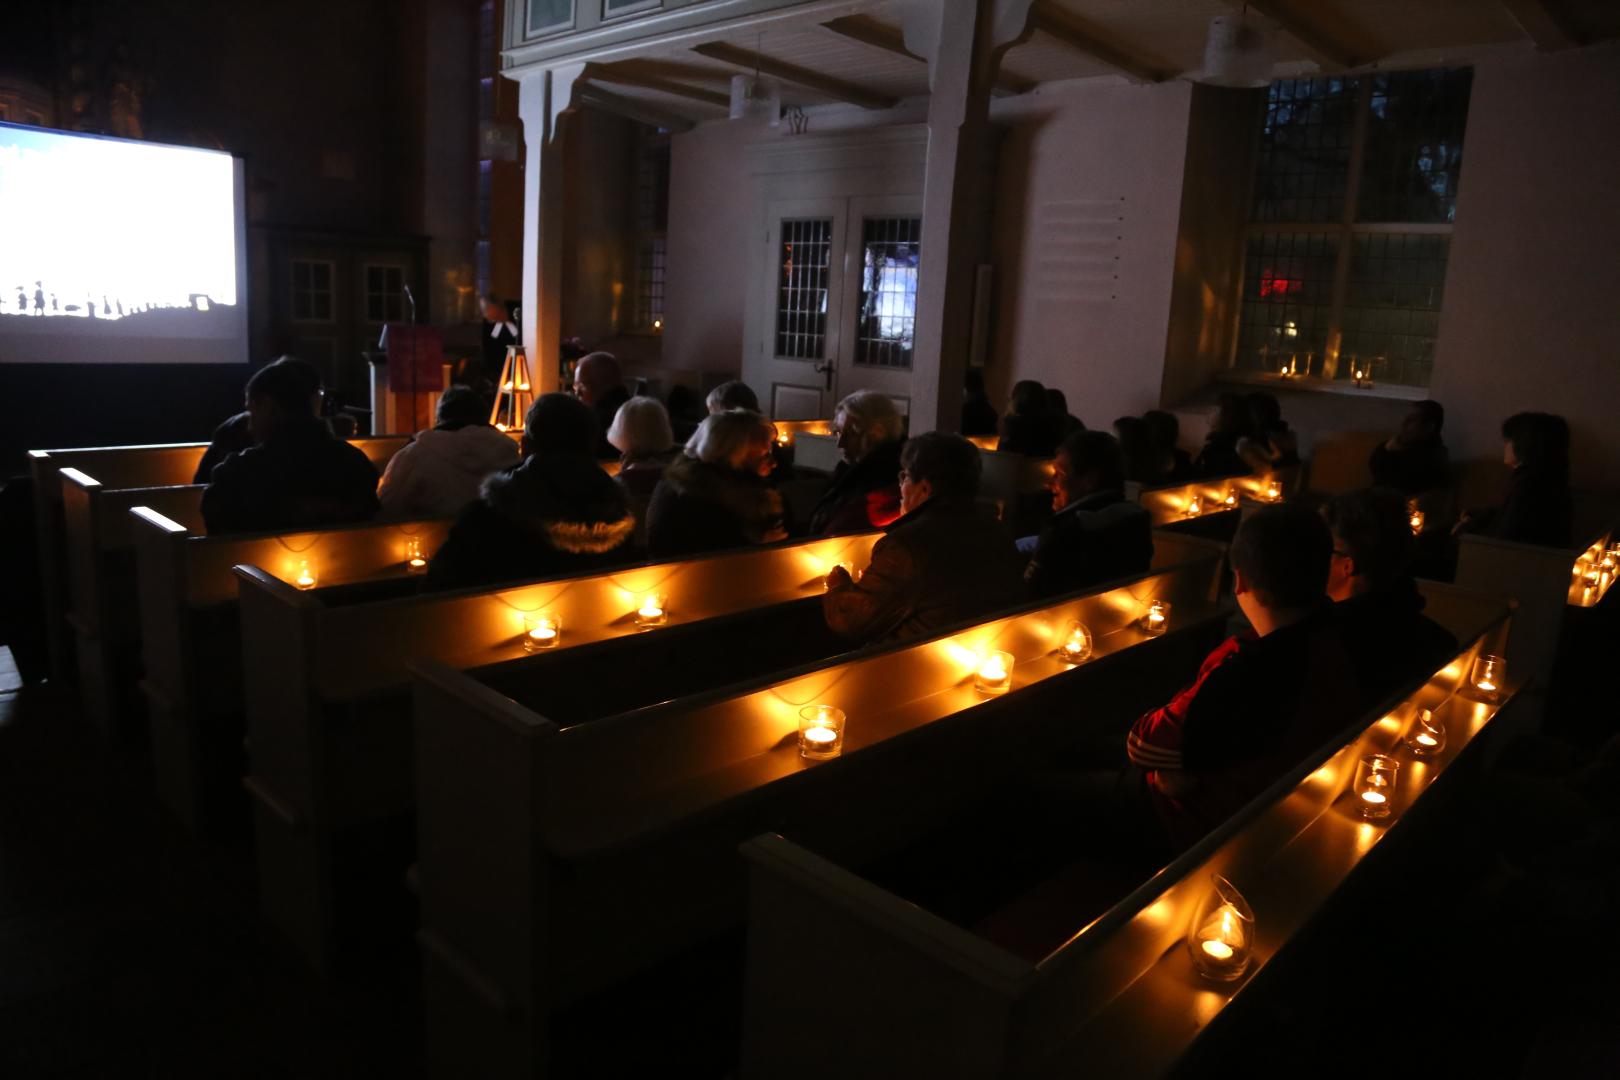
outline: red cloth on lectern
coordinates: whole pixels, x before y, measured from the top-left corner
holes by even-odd
[[[388,384],[391,392],[397,394],[414,394],[436,392],[444,390],[443,365],[443,333],[440,327],[397,323],[386,325],[385,347],[388,361]]]

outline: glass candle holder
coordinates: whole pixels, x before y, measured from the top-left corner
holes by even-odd
[[[842,710],[828,705],[810,705],[802,708],[799,715],[799,749],[802,757],[814,760],[823,760],[836,757],[841,754],[846,716]]]
[[[999,695],[1007,692],[1011,685],[1011,674],[1014,664],[1014,659],[1011,653],[1003,651],[991,651],[985,655],[975,675],[975,689],[982,694]]]
[[[1481,654],[1475,659],[1470,678],[1474,695],[1486,701],[1494,702],[1500,699],[1501,691],[1505,677],[1505,661],[1499,656],[1488,654]]]
[[[1239,504],[1239,495],[1234,489],[1228,489],[1226,492],[1222,501],[1222,505],[1227,508],[1236,508]]]
[[[1431,757],[1443,750],[1446,743],[1446,730],[1443,723],[1428,709],[1422,708],[1417,711],[1405,741],[1408,748],[1414,757],[1421,758]]]
[[[309,560],[301,560],[298,566],[293,583],[297,589],[304,591],[313,590],[318,585],[318,575],[316,569]]]
[[[665,597],[660,594],[648,594],[635,614],[635,625],[644,629],[662,626],[667,623],[667,612],[665,608]]]
[[[1353,787],[1359,812],[1364,819],[1375,820],[1387,818],[1391,814],[1399,764],[1394,758],[1380,754],[1372,754],[1364,757],[1359,761]]]
[[[1413,509],[1409,514],[1409,525],[1413,534],[1418,535],[1423,532],[1426,516],[1423,511]]]
[[[1088,628],[1078,620],[1071,620],[1066,626],[1057,651],[1058,657],[1064,662],[1077,665],[1091,658],[1094,648],[1094,643],[1092,635]]]
[[[1201,497],[1194,495],[1188,502],[1184,511],[1185,516],[1189,518],[1195,518],[1201,515],[1203,510]]]
[[[1171,612],[1171,604],[1167,601],[1155,600],[1150,603],[1148,611],[1140,621],[1140,626],[1143,633],[1148,636],[1161,636],[1166,632]]]
[[[562,628],[560,618],[548,611],[542,611],[524,616],[524,628],[523,645],[526,652],[532,653],[553,648],[559,643]]]
[[[1195,969],[1205,978],[1219,982],[1231,982],[1242,976],[1250,961],[1254,944],[1255,916],[1247,901],[1229,881],[1220,875],[1213,875],[1211,889],[1198,906],[1188,932],[1187,947]]]
[[[1274,503],[1282,500],[1282,486],[1280,481],[1274,479],[1266,482],[1264,487],[1262,496],[1265,501]]]
[[[407,573],[414,574],[425,574],[428,568],[428,560],[420,538],[408,538],[405,547],[405,565]]]

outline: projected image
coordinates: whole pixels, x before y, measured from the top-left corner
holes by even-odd
[[[245,338],[245,305],[240,304],[239,202],[236,161],[225,153],[64,134],[41,129],[0,125],[0,361],[242,360],[236,341]],[[166,352],[149,347],[156,342],[188,343]],[[221,342],[212,352],[197,342]],[[116,347],[136,342],[132,354]]]

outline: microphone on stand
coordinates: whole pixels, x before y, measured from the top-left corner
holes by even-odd
[[[410,307],[410,323],[415,324],[417,320],[416,315],[416,306],[413,293],[408,283],[403,285],[403,292],[409,303]]]

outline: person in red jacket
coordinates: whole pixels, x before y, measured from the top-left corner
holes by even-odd
[[[901,496],[897,479],[905,424],[891,397],[878,391],[864,390],[852,393],[839,402],[834,414],[833,428],[842,457],[827,488],[811,512],[807,532],[811,536],[867,531],[885,527],[901,517]]]

